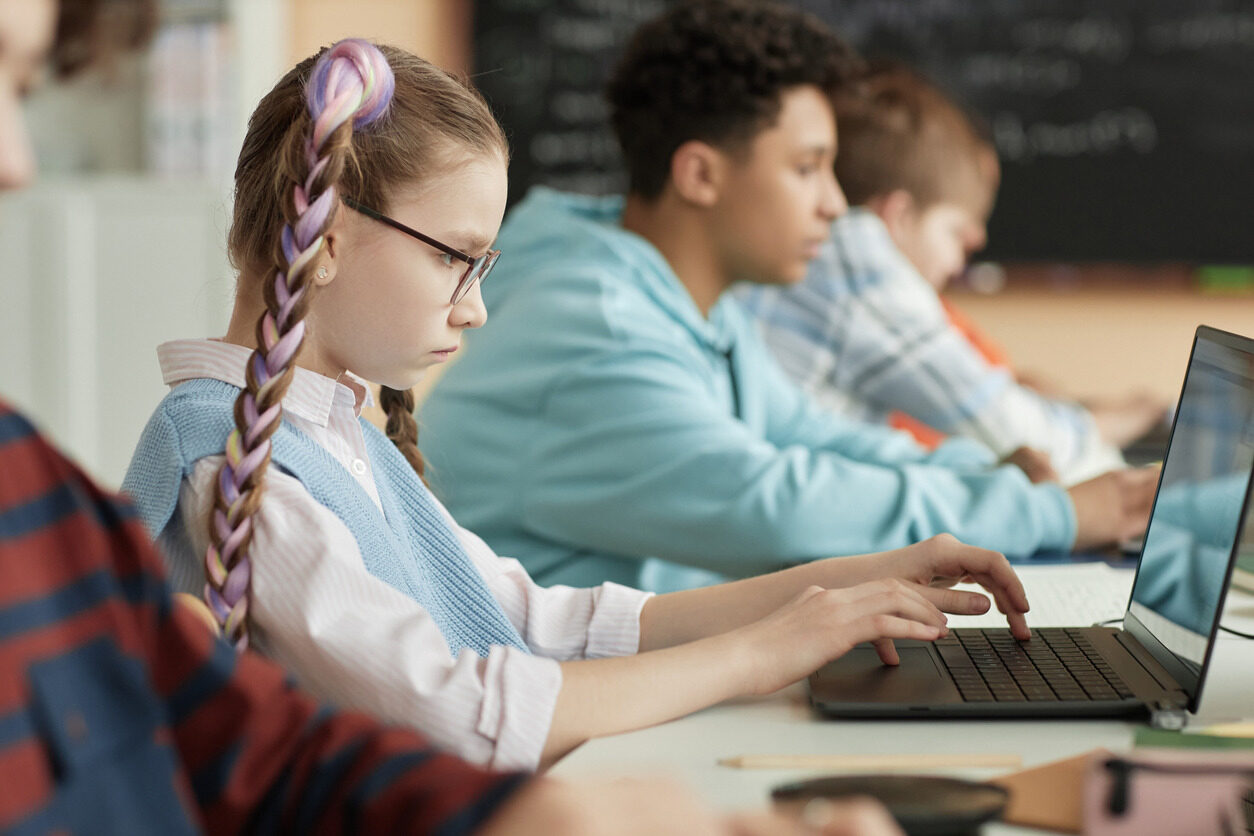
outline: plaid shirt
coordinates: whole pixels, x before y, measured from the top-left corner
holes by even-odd
[[[1121,455],[1101,439],[1091,415],[1079,404],[1047,398],[1016,382],[1010,369],[991,364],[950,320],[937,293],[897,249],[882,222],[873,212],[856,208],[833,223],[832,236],[802,283],[788,288],[756,285],[737,289],[741,301],[757,318],[773,354],[790,377],[830,410],[855,419],[884,424],[898,410],[948,435],[964,436],[983,443],[1002,457],[1023,444],[1047,452],[1065,482],[1120,465]]]
[[[521,782],[522,776],[493,776],[437,751],[412,732],[388,729],[363,716],[327,712],[294,691],[277,669],[252,654],[240,656],[214,638],[190,610],[172,603],[156,554],[129,504],[103,492],[43,440],[25,419],[0,402],[0,744],[0,830],[9,833],[165,834],[251,832],[463,833],[476,829]]]

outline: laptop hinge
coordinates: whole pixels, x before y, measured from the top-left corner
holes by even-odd
[[[1188,711],[1184,706],[1177,703],[1158,700],[1146,704],[1150,713],[1149,722],[1153,728],[1166,730],[1177,731],[1184,729],[1188,720]]]
[[[1188,695],[1166,671],[1157,671],[1145,659],[1154,660],[1152,656],[1136,638],[1125,631],[1120,630],[1115,633],[1116,640],[1156,683],[1166,691],[1171,692],[1169,696],[1145,702],[1150,715],[1150,725],[1155,728],[1167,730],[1181,730],[1186,726],[1188,717]]]

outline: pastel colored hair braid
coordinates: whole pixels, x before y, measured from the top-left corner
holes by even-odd
[[[248,644],[247,624],[254,514],[260,506],[271,450],[270,438],[282,423],[282,400],[291,382],[304,335],[304,319],[315,286],[311,281],[324,245],[324,236],[340,204],[337,187],[352,153],[352,131],[367,127],[388,112],[395,86],[392,70],[382,52],[368,41],[349,39],[338,42],[319,57],[305,86],[306,119],[291,127],[301,133],[284,146],[292,152],[277,160],[281,175],[289,180],[283,207],[284,223],[273,253],[273,272],[262,285],[266,309],[256,325],[256,348],[246,365],[246,385],[234,405],[235,428],[226,440],[226,457],[216,479],[215,500],[209,523],[209,543],[205,557],[205,600],[227,639],[242,651]]]

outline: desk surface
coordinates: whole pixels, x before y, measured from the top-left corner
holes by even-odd
[[[844,721],[816,719],[809,709],[803,685],[797,684],[766,698],[730,701],[662,726],[589,742],[552,768],[553,775],[573,779],[596,775],[669,775],[688,783],[717,808],[732,810],[765,806],[771,786],[823,773],[803,770],[739,769],[718,766],[717,759],[746,754],[963,753],[1020,754],[1025,768],[1095,748],[1127,749],[1137,726],[1129,722],[1085,720],[981,721],[944,720],[924,721]],[[1254,717],[1254,642],[1221,633],[1203,692],[1200,714],[1189,722],[1200,725]],[[1230,593],[1223,622],[1238,629],[1254,630],[1254,596],[1234,590]],[[995,776],[996,770],[946,770],[934,773],[981,779]],[[999,825],[986,828],[985,834],[1038,834],[1042,831]]]

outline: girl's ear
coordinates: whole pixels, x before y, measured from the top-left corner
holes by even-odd
[[[720,197],[728,161],[724,153],[706,143],[691,139],[675,150],[671,162],[671,181],[675,190],[681,198],[688,202],[704,208],[714,205]]]
[[[315,285],[320,287],[329,284],[335,277],[337,271],[338,259],[343,250],[345,226],[344,222],[345,208],[341,206],[331,225],[324,234],[324,246],[316,261],[312,280]]]

